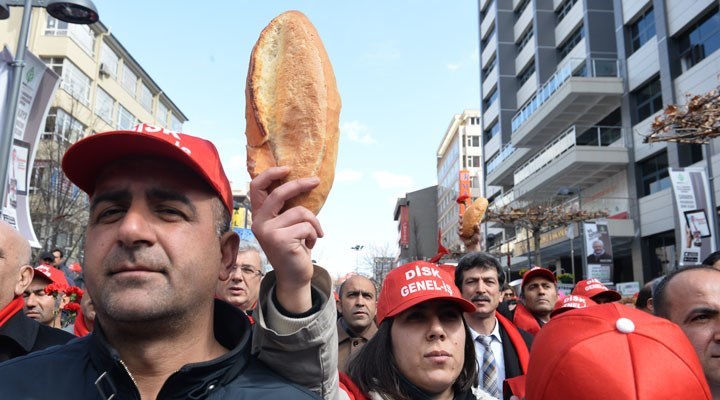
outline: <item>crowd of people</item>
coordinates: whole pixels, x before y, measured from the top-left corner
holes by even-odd
[[[33,263],[29,242],[5,222],[0,222],[0,398],[161,399],[183,398],[324,399],[660,399],[671,398],[720,400],[720,266],[720,252],[701,265],[684,268],[645,284],[632,305],[623,304],[621,295],[594,278],[578,282],[570,294],[559,293],[556,274],[538,265],[525,273],[516,293],[505,281],[505,273],[496,258],[479,250],[479,234],[465,241],[467,252],[455,266],[416,261],[394,268],[382,282],[354,274],[335,288],[330,275],[310,258],[313,246],[324,234],[317,216],[302,206],[283,210],[285,202],[316,187],[319,181],[312,177],[281,183],[289,168],[275,166],[258,175],[250,184],[254,238],[241,239],[229,228],[233,194],[214,145],[198,137],[141,124],[133,131],[104,132],[82,139],[68,150],[63,160],[63,172],[90,197],[84,265],[66,266],[61,249],[48,250]]]

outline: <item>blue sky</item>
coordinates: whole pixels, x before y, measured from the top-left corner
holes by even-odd
[[[304,12],[317,28],[332,62],[343,104],[340,120],[341,135],[335,183],[325,206],[319,215],[326,236],[317,244],[313,257],[335,275],[354,270],[357,255],[350,247],[358,244],[371,248],[398,241],[397,225],[392,216],[397,196],[437,184],[436,151],[453,115],[468,109],[479,109],[479,90],[477,0],[293,1],[201,1],[191,2],[172,0],[94,0],[102,21],[189,118],[183,131],[212,140],[218,146],[226,170],[235,187],[245,187],[249,179],[245,166],[245,80],[250,52],[261,30],[273,18],[284,11],[294,9]]]

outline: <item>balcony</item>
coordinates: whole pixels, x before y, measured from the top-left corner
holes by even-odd
[[[601,126],[587,127],[572,126],[515,171],[514,176],[514,185],[515,199],[547,199],[555,195],[559,187],[590,187],[625,169],[629,161],[628,149],[622,145],[622,128]]]
[[[496,185],[509,186],[513,184],[513,171],[530,150],[526,148],[517,148],[510,143],[504,145],[498,154],[487,162],[486,177],[488,185]]]
[[[623,92],[623,81],[619,74],[618,61],[613,59],[585,59],[571,59],[550,78],[512,119],[512,143],[518,147],[543,147],[569,126],[574,125],[592,126],[620,105]]]

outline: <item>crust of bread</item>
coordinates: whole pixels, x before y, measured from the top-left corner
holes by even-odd
[[[286,203],[284,209],[302,205],[317,214],[325,202],[333,184],[339,137],[339,118],[341,102],[330,60],[315,28],[303,13],[295,11],[288,11],[273,19],[262,32],[251,54],[246,87],[247,169],[252,178],[271,166],[289,166],[291,170],[284,182],[304,177],[318,176],[321,181],[320,185],[308,193],[295,197]]]
[[[463,237],[469,238],[473,236],[475,229],[475,227],[482,219],[488,206],[488,199],[479,196],[465,211],[463,215],[460,235]]]

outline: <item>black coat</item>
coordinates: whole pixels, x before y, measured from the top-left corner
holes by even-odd
[[[109,399],[113,394],[115,399],[140,399],[139,393],[117,352],[106,340],[100,324],[96,322],[93,333],[62,346],[35,353],[0,364],[0,399]],[[252,399],[263,400],[318,399],[317,395],[282,378],[251,354],[251,327],[248,319],[242,311],[222,301],[215,301],[214,323],[216,340],[231,351],[213,360],[185,365],[169,377],[158,394],[158,399]]]
[[[17,357],[23,356],[29,353],[45,349],[52,346],[64,344],[76,337],[68,332],[41,324],[25,315],[22,311],[19,311],[6,322],[0,329],[0,362]]]

